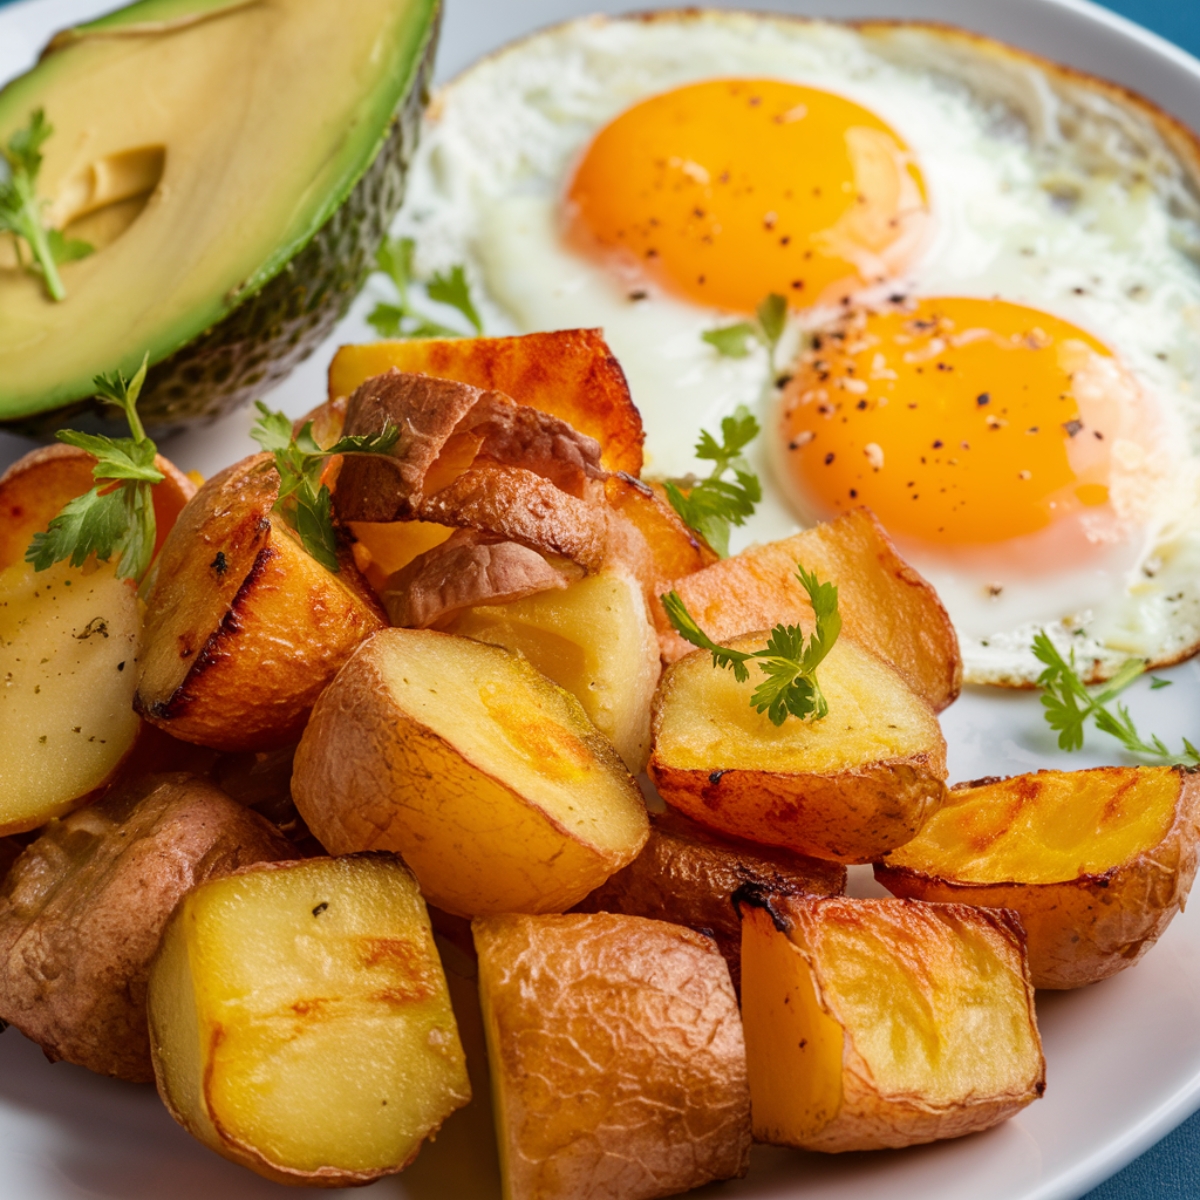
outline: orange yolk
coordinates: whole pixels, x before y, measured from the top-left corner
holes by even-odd
[[[904,141],[885,123],[861,106],[834,94],[775,80],[725,79],[692,84],[651,98],[624,112],[600,132],[587,149],[567,190],[567,238],[586,251],[617,257],[666,290],[703,305],[749,313],[772,291],[785,295],[793,308],[839,300],[866,285],[883,282],[907,268],[923,241],[928,217],[923,180]]]
[[[992,543],[1037,533],[1071,515],[1093,524],[1114,497],[1113,447],[1142,404],[1138,388],[1105,345],[1072,324],[1036,310],[997,300],[927,298],[907,310],[852,314],[814,339],[784,395],[782,425],[788,471],[801,497],[823,514],[868,505],[894,535],[947,546]]]

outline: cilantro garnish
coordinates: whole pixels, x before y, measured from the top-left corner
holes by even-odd
[[[734,358],[748,357],[753,341],[766,347],[771,380],[776,376],[775,354],[778,343],[785,329],[787,310],[787,302],[784,296],[771,292],[757,307],[755,321],[742,321],[701,333],[702,339],[716,349],[722,356]]]
[[[412,262],[415,244],[412,238],[385,238],[376,255],[377,269],[389,277],[394,285],[398,296],[398,303],[378,303],[366,319],[381,337],[401,338],[464,337],[462,331],[440,323],[413,307],[409,294],[413,278]],[[446,273],[436,272],[426,284],[426,294],[431,301],[453,308],[464,316],[476,334],[483,334],[482,321],[472,301],[464,269],[461,265],[455,265]]]
[[[1117,739],[1129,753],[1171,765],[1200,766],[1200,751],[1187,739],[1183,739],[1184,753],[1174,755],[1157,735],[1147,741],[1140,735],[1126,706],[1117,703],[1114,712],[1107,706],[1143,673],[1146,663],[1140,659],[1131,659],[1107,682],[1094,689],[1083,684],[1076,670],[1073,650],[1065,659],[1043,629],[1033,640],[1033,653],[1046,667],[1037,681],[1044,690],[1041,699],[1047,722],[1059,734],[1058,746],[1070,752],[1083,748],[1085,723],[1091,718],[1097,729]],[[1151,688],[1168,687],[1169,681],[1155,679]]]
[[[156,444],[147,437],[135,407],[147,373],[148,355],[130,380],[119,371],[95,377],[96,397],[123,410],[133,437],[113,438],[67,430],[57,433],[58,440],[91,453],[97,460],[92,474],[98,486],[67,503],[45,531],[35,534],[24,558],[39,572],[64,559],[79,568],[93,553],[99,561],[109,561],[114,553],[121,552],[116,572],[119,578],[141,579],[150,565],[156,539],[156,525],[151,488],[165,477],[155,468]]]
[[[37,198],[36,181],[42,162],[41,147],[54,131],[46,121],[44,111],[40,107],[32,113],[28,125],[14,133],[6,146],[0,145],[0,155],[7,166],[8,179],[0,179],[0,231],[13,235],[19,261],[26,270],[41,275],[51,298],[58,302],[65,298],[65,291],[57,268],[59,264],[84,258],[94,250],[89,243],[75,239],[66,239],[61,232],[43,225],[41,213],[45,203]],[[26,264],[21,250],[22,242],[27,248],[32,260]]]
[[[389,423],[381,433],[343,437],[328,447],[322,448],[313,437],[310,420],[293,436],[292,423],[283,412],[273,412],[260,400],[255,404],[261,414],[251,431],[251,437],[273,455],[281,483],[275,509],[298,535],[307,552],[331,572],[338,573],[337,541],[332,519],[332,498],[329,488],[320,481],[326,460],[335,455],[362,453],[385,454],[393,448],[399,436],[399,429]]]
[[[762,497],[761,484],[741,453],[760,432],[759,423],[746,406],[740,404],[733,414],[722,419],[720,444],[709,431],[702,431],[695,447],[696,458],[714,463],[708,478],[684,477],[663,481],[669,503],[688,526],[702,534],[712,548],[723,557],[727,555],[731,525],[742,526]],[[734,476],[733,481],[722,478],[730,470]]]
[[[816,670],[836,642],[841,628],[837,586],[831,583],[819,583],[816,576],[797,564],[797,577],[809,596],[815,619],[814,633],[808,640],[799,626],[779,624],[771,632],[766,646],[761,650],[746,652],[731,649],[713,642],[689,613],[681,597],[674,590],[661,598],[672,626],[688,642],[711,653],[714,667],[729,668],[740,683],[749,680],[748,662],[756,659],[760,668],[768,677],[755,688],[750,703],[760,713],[765,712],[776,726],[782,725],[788,715],[819,720],[828,714],[828,703],[817,681]]]

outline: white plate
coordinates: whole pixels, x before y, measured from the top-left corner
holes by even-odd
[[[1111,1174],[1200,1106],[1200,911],[1179,918],[1142,964],[1111,980],[1076,993],[1039,995],[1038,1012],[1048,1060],[1047,1097],[1002,1127],[986,1134],[909,1151],[827,1157],[757,1147],[749,1179],[694,1194],[733,1200],[883,1200],[1069,1200]],[[210,1154],[174,1125],[151,1089],[110,1082],[68,1065],[48,1066],[34,1046],[12,1031],[0,1039],[0,1196],[5,1200],[63,1200],[81,1196],[142,1200],[247,1200],[284,1195],[281,1189]],[[1080,0],[759,0],[750,7],[845,17],[888,16],[945,20],[988,33],[1137,89],[1193,126],[1200,129],[1200,63],[1147,32]],[[1086,766],[1121,760],[1094,734],[1090,751],[1067,758],[1056,750],[1033,696],[968,694],[944,716],[953,780],[1061,765]],[[412,1200],[488,1200],[499,1195],[485,1084],[476,1078],[476,1102],[449,1120],[441,1136],[404,1175],[378,1184],[373,1194]],[[631,7],[569,0],[449,0],[438,75],[444,79],[501,42],[548,23],[594,10]],[[27,67],[52,31],[109,7],[103,0],[29,0],[0,10],[0,81]],[[1138,721],[1173,742],[1197,732],[1186,716],[1200,711],[1200,665],[1188,664],[1165,673],[1177,686],[1153,694],[1140,684],[1130,701]],[[251,420],[243,411],[164,447],[179,464],[208,474],[254,448],[245,434]],[[272,404],[298,415],[320,400],[325,368],[336,344],[372,337],[362,318],[372,299],[363,296],[330,341],[270,397]],[[28,444],[0,434],[0,469],[24,451]],[[468,1054],[480,1042],[467,1011]],[[859,871],[854,884],[864,892],[874,887]]]

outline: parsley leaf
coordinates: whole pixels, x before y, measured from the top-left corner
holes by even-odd
[[[95,377],[96,397],[123,409],[133,437],[113,438],[67,430],[57,433],[58,440],[88,452],[97,460],[92,472],[98,486],[68,502],[50,523],[46,531],[35,534],[24,558],[39,572],[64,559],[77,568],[93,554],[98,560],[108,562],[115,553],[120,552],[116,576],[141,580],[150,565],[156,540],[156,524],[151,489],[164,478],[154,465],[157,447],[146,435],[135,406],[145,380],[148,364],[148,354],[131,380],[119,372]]]
[[[331,492],[320,479],[327,460],[336,455],[359,453],[387,454],[399,438],[399,428],[389,423],[381,433],[343,437],[328,447],[322,447],[315,441],[310,420],[293,436],[292,423],[283,412],[269,410],[262,401],[255,401],[260,414],[251,431],[251,436],[266,451],[273,455],[280,480],[280,489],[274,508],[297,534],[310,555],[333,573],[338,573],[337,539],[333,521]]]
[[[761,483],[741,454],[760,432],[758,421],[746,406],[740,404],[733,414],[721,421],[721,443],[708,430],[702,431],[695,447],[696,457],[714,464],[707,478],[683,477],[664,481],[664,488],[669,502],[685,524],[700,533],[714,550],[723,557],[728,555],[730,525],[742,526],[762,497]],[[734,480],[723,478],[729,472],[733,472]]]
[[[30,272],[41,275],[51,298],[58,302],[65,298],[65,291],[57,268],[59,264],[86,257],[94,248],[79,239],[66,239],[60,231],[45,228],[41,215],[44,204],[36,195],[36,180],[42,164],[41,147],[54,131],[46,120],[44,110],[38,107],[31,115],[28,125],[13,133],[6,146],[0,145],[0,155],[7,167],[8,179],[0,179],[0,231],[13,235],[19,261]],[[21,249],[22,241],[28,249],[32,261],[26,265]]]
[[[785,297],[777,293],[770,293],[757,307],[754,321],[742,321],[701,333],[701,338],[725,357],[744,358],[750,353],[751,343],[755,341],[767,349],[768,364],[771,380],[776,376],[775,352],[786,326],[787,304]]]
[[[463,337],[462,331],[438,322],[415,308],[410,301],[410,289],[414,280],[413,257],[415,244],[412,238],[385,238],[376,255],[377,270],[390,278],[397,292],[398,302],[394,304],[379,302],[367,317],[367,321],[381,337],[404,338]],[[453,308],[465,317],[477,335],[483,333],[482,321],[472,301],[464,269],[461,265],[456,265],[447,273],[436,272],[425,287],[429,300]]]
[[[1166,765],[1200,765],[1200,751],[1185,738],[1183,754],[1173,754],[1159,737],[1153,735],[1148,742],[1140,735],[1126,705],[1117,704],[1114,711],[1107,706],[1144,673],[1145,660],[1129,659],[1110,680],[1096,688],[1087,687],[1077,674],[1073,650],[1065,659],[1043,629],[1033,640],[1033,654],[1046,668],[1039,677],[1038,684],[1044,689],[1041,699],[1047,722],[1059,735],[1058,746],[1069,752],[1083,747],[1086,722],[1091,718],[1097,729],[1117,739],[1128,752],[1137,756],[1154,759]],[[1152,687],[1161,686],[1170,682],[1156,680]]]
[[[766,647],[749,653],[714,643],[692,617],[681,597],[674,590],[661,598],[672,626],[686,641],[712,654],[713,667],[731,669],[737,681],[743,683],[749,680],[748,663],[755,659],[767,678],[759,683],[749,701],[758,713],[765,713],[775,726],[781,726],[789,715],[802,719],[819,720],[828,714],[828,703],[819,686],[816,671],[837,640],[841,627],[837,587],[831,583],[820,583],[815,575],[797,564],[797,577],[809,596],[814,611],[815,629],[807,640],[800,626],[779,624],[771,631]]]

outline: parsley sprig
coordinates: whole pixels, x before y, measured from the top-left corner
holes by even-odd
[[[771,380],[776,378],[775,354],[786,325],[787,303],[785,297],[777,293],[770,293],[757,307],[754,321],[742,321],[707,331],[701,334],[702,339],[717,350],[723,357],[742,358],[749,356],[752,343],[756,342],[766,348]]]
[[[416,309],[410,300],[410,289],[414,280],[413,267],[414,241],[410,238],[386,238],[376,254],[377,269],[391,279],[398,296],[398,303],[378,303],[367,317],[367,321],[381,337],[398,338],[464,337],[463,331],[443,324]],[[455,264],[448,273],[436,272],[426,284],[426,294],[431,301],[453,308],[464,316],[476,334],[483,334],[482,321],[472,301],[464,267]]]
[[[275,509],[298,535],[307,552],[331,572],[338,573],[337,538],[333,523],[331,492],[320,478],[327,460],[334,455],[361,453],[387,454],[399,438],[399,428],[389,424],[381,433],[343,437],[324,449],[317,443],[312,432],[313,423],[309,420],[294,436],[292,422],[284,413],[270,410],[262,401],[256,401],[260,416],[251,430],[251,436],[265,450],[273,454],[281,482]]]
[[[1158,736],[1152,736],[1148,742],[1140,735],[1126,705],[1116,704],[1115,711],[1108,706],[1143,673],[1146,663],[1140,659],[1131,659],[1107,682],[1095,688],[1086,687],[1077,673],[1073,650],[1065,659],[1043,629],[1033,640],[1033,654],[1046,667],[1037,681],[1044,690],[1041,699],[1047,722],[1059,734],[1058,746],[1069,752],[1083,747],[1086,722],[1091,719],[1097,729],[1117,739],[1129,753],[1170,765],[1200,766],[1200,751],[1187,739],[1183,739],[1184,753],[1175,755]],[[1170,685],[1169,681],[1154,679],[1151,686],[1155,689]]]
[[[724,558],[728,554],[730,527],[743,525],[762,497],[761,483],[742,453],[760,432],[759,423],[746,406],[740,404],[733,414],[721,420],[721,442],[706,430],[701,432],[695,447],[696,458],[714,464],[707,478],[699,479],[691,476],[665,480],[664,487],[669,503],[688,526],[702,534],[712,548]],[[733,480],[725,478],[728,472],[733,472]]]
[[[771,631],[767,644],[763,649],[751,652],[738,651],[715,643],[700,627],[688,611],[682,598],[674,590],[661,598],[673,628],[688,642],[711,653],[714,667],[731,669],[738,683],[749,680],[748,663],[755,659],[767,678],[759,683],[752,695],[750,703],[759,713],[765,713],[776,726],[782,726],[788,715],[819,720],[828,714],[828,704],[817,680],[816,671],[837,640],[841,627],[837,585],[821,582],[797,563],[797,577],[809,596],[815,619],[814,633],[807,640],[800,626],[779,624]]]
[[[46,121],[44,111],[39,108],[32,113],[28,125],[13,133],[6,146],[0,144],[0,155],[7,167],[7,179],[0,179],[0,231],[13,235],[18,260],[25,269],[42,276],[48,293],[54,301],[62,301],[66,294],[58,270],[59,264],[85,257],[94,250],[89,243],[76,239],[66,239],[60,231],[45,227],[42,220],[43,201],[37,198],[36,181],[42,162],[41,147],[53,132],[53,127]],[[26,264],[21,249],[22,242],[27,248],[32,261]]]
[[[148,355],[130,380],[119,371],[95,377],[96,397],[123,410],[133,437],[113,438],[67,430],[57,433],[58,440],[91,453],[97,460],[92,472],[98,486],[67,503],[45,530],[34,535],[25,557],[39,572],[59,561],[69,560],[72,567],[79,567],[92,555],[106,563],[118,551],[117,577],[141,580],[150,565],[156,540],[156,525],[151,488],[165,477],[154,465],[157,447],[146,435],[135,407],[146,376]]]

